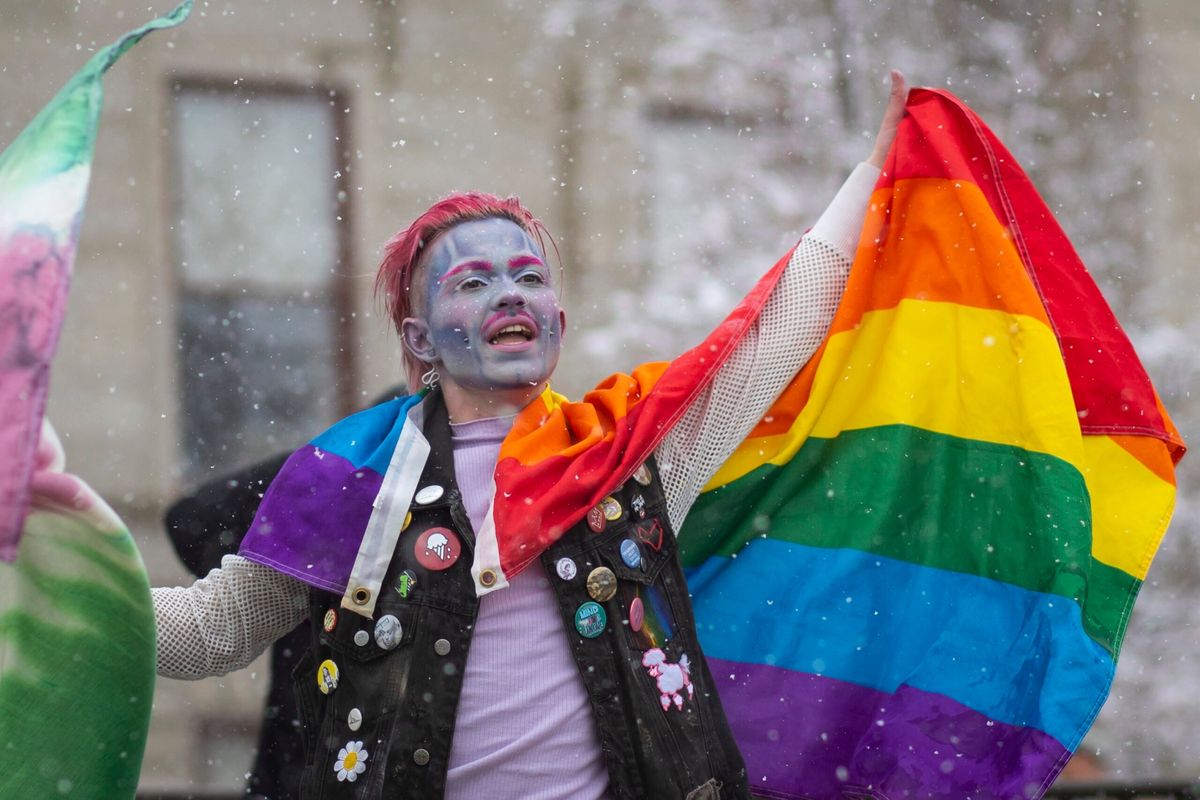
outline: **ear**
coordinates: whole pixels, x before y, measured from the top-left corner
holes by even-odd
[[[401,336],[405,349],[419,360],[432,365],[437,359],[436,352],[430,334],[429,326],[425,320],[417,317],[406,317],[401,324]]]

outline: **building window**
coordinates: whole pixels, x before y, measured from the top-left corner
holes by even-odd
[[[338,96],[330,91],[181,82],[172,95],[173,191],[175,206],[174,249],[178,279],[178,360],[184,478],[191,482],[296,446],[346,412],[354,381],[349,339],[348,245],[346,197],[339,156],[347,146]]]

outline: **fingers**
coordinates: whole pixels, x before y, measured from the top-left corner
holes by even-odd
[[[896,122],[902,114],[908,93],[908,86],[904,75],[900,70],[892,69],[890,73],[891,86],[889,96],[888,106],[885,116],[889,118],[896,117]]]
[[[868,162],[878,168],[882,168],[888,150],[895,136],[899,124],[905,113],[905,107],[908,91],[908,87],[904,74],[899,70],[893,68],[890,72],[891,84],[888,101],[876,139],[874,148]]]

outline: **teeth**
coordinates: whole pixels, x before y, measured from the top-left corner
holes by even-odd
[[[496,332],[490,340],[493,343],[497,342],[501,336],[511,333],[515,333],[521,335],[527,340],[532,339],[533,334],[532,330],[529,326],[522,324],[513,324],[503,328]]]

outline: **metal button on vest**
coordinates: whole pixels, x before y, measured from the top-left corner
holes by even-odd
[[[360,630],[354,633],[353,641],[360,647],[365,646],[370,642],[370,634],[365,630]]]
[[[607,523],[604,512],[601,506],[597,505],[589,510],[587,514],[587,523],[589,527],[593,532],[598,533],[602,532],[605,528]]]
[[[407,569],[402,572],[397,581],[396,591],[402,598],[407,599],[414,593],[417,583],[415,574],[411,569]]]
[[[588,601],[582,604],[576,611],[574,620],[576,629],[581,635],[587,638],[596,638],[604,632],[607,622],[606,613],[603,607],[595,602]]]
[[[633,474],[633,477],[635,481],[644,486],[649,485],[652,481],[652,474],[650,469],[646,463],[642,463]]]
[[[610,495],[601,501],[600,507],[607,521],[616,521],[621,518],[623,511],[620,502]]]
[[[577,567],[574,561],[568,557],[562,557],[556,563],[556,571],[559,577],[565,581],[571,581],[577,574]]]
[[[646,502],[643,496],[639,494],[633,497],[631,501],[631,509],[637,514],[639,518],[645,518],[645,512]]]
[[[322,694],[329,694],[336,688],[339,682],[339,669],[333,660],[326,659],[320,664],[317,674],[317,680],[318,686]]]
[[[456,563],[462,551],[462,545],[457,535],[451,529],[443,527],[434,527],[425,531],[419,536],[414,545],[414,558],[420,566],[433,571],[442,571],[448,569]]]
[[[416,503],[420,505],[426,505],[435,502],[443,496],[444,490],[442,486],[434,484],[430,484],[417,491],[413,498]]]
[[[357,731],[361,727],[362,721],[362,716],[361,711],[357,708],[353,708],[348,712],[347,722],[348,726],[351,731]]]
[[[443,638],[435,641],[434,648],[435,653],[440,656],[445,656],[449,654],[451,647],[449,640]]]
[[[403,633],[401,623],[395,615],[387,614],[376,621],[374,632],[376,644],[382,649],[391,650],[398,646],[402,638]]]
[[[420,766],[423,766],[428,764],[430,760],[430,755],[429,751],[423,748],[419,748],[413,752],[413,759],[414,763]]]
[[[636,569],[640,567],[642,563],[642,559],[639,546],[631,539],[624,539],[620,544],[620,554],[623,562],[631,569]]]
[[[587,590],[590,597],[599,602],[605,602],[615,595],[617,588],[617,582],[616,577],[612,570],[606,567],[597,567],[588,574],[587,581]]]
[[[628,612],[630,629],[636,632],[640,632],[644,625],[644,604],[640,597],[635,597],[630,603]]]

